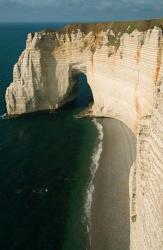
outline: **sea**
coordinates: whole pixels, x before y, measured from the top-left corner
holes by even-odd
[[[63,27],[66,24],[60,23],[26,23],[16,24],[0,24],[0,250],[89,250],[90,246],[89,223],[90,225],[90,210],[93,188],[93,178],[97,168],[102,145],[102,129],[99,123],[94,119],[89,118],[81,119],[77,119],[76,115],[88,105],[93,99],[92,94],[85,75],[80,75],[77,85],[77,97],[73,102],[65,106],[57,112],[50,112],[26,115],[26,116],[9,119],[4,119],[3,114],[6,113],[5,93],[6,89],[12,81],[12,77],[13,67],[21,53],[25,48],[27,34],[30,32],[39,31],[47,28],[56,29]]]

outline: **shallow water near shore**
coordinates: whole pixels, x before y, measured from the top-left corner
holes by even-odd
[[[92,156],[99,142],[97,126],[89,119],[76,119],[75,116],[87,103],[89,99],[89,93],[83,98],[82,93],[87,91],[82,83],[87,80],[81,77],[80,82],[79,95],[77,100],[56,113],[34,114],[14,119],[0,119],[0,229],[0,249],[7,250],[16,250],[20,249],[29,250],[49,250],[53,249],[58,250],[62,249],[67,250],[80,250],[89,249],[88,224],[87,220],[86,207],[87,191],[91,179]],[[25,46],[26,34],[32,31],[38,31],[47,27],[57,28],[62,26],[62,24],[0,24],[0,31],[1,32],[0,43],[0,114],[6,113],[4,96],[6,88],[12,80],[12,69],[18,58]]]
[[[112,119],[76,119],[76,115],[86,107],[93,98],[85,76],[82,73],[77,84],[78,90],[76,100],[65,106],[57,112],[47,112],[27,115],[11,119],[0,119],[0,249],[7,250],[53,250],[122,250],[129,250],[129,192],[128,187],[129,171],[135,156],[135,138],[129,129],[119,121]],[[4,96],[6,88],[12,80],[12,68],[25,46],[26,36],[28,32],[41,30],[47,28],[59,28],[64,24],[54,24],[0,24],[1,35],[0,40],[0,114],[2,115],[6,112]]]
[[[136,138],[132,131],[124,124],[120,121],[109,118],[101,118],[99,119],[103,127],[104,138],[103,141],[103,150],[100,159],[98,168],[95,177],[93,181],[94,189],[91,212],[91,250],[130,250],[130,226],[129,203],[129,176],[131,167],[136,157]]]

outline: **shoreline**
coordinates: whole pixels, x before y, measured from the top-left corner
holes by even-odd
[[[95,146],[95,149],[91,157],[92,160],[90,168],[91,172],[91,179],[89,185],[87,189],[87,193],[85,207],[86,217],[88,220],[89,221],[91,214],[91,210],[92,198],[94,190],[94,183],[93,183],[96,172],[99,166],[99,162],[103,148],[103,138],[104,136],[103,131],[103,127],[101,123],[96,120],[98,119],[94,119],[92,120],[95,126],[98,131],[98,143],[96,148]],[[89,222],[88,224],[88,229],[89,227]],[[89,233],[89,230],[88,231]]]
[[[98,167],[95,172],[95,175],[93,179],[93,183],[92,199],[90,213],[90,226],[91,250],[125,250],[129,249],[130,241],[130,233],[129,210],[129,176],[130,168],[136,156],[136,139],[131,130],[120,121],[110,118],[98,118],[97,122],[103,126],[103,146],[99,161]]]

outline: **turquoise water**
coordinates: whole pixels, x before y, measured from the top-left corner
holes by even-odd
[[[98,132],[93,122],[89,119],[75,119],[75,115],[87,105],[91,98],[91,93],[83,74],[78,81],[78,96],[75,101],[61,110],[57,113],[51,113],[30,115],[14,119],[0,119],[0,249],[7,250],[62,250],[82,250],[89,249],[89,245],[87,227],[87,223],[84,206],[86,201],[86,191],[89,184],[91,172],[90,168],[91,164],[91,156],[98,142]],[[28,32],[40,30],[44,28],[57,28],[63,26],[63,24],[0,24],[0,114],[6,113],[4,96],[6,88],[12,80],[12,69],[25,45],[26,36]]]

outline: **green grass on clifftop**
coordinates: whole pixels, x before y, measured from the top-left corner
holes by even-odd
[[[110,29],[116,34],[120,33],[119,32],[123,33],[128,32],[126,33],[131,33],[136,29],[140,31],[145,31],[149,29],[153,29],[154,27],[155,26],[160,27],[163,31],[163,18],[161,19],[144,20],[130,21],[125,21],[111,22],[105,23],[107,22],[101,23],[92,23],[74,24],[66,25],[63,29],[59,30],[59,33],[65,33],[77,32],[78,28],[79,29],[86,34],[92,31],[93,32],[97,33],[103,31],[107,31],[105,30]]]

